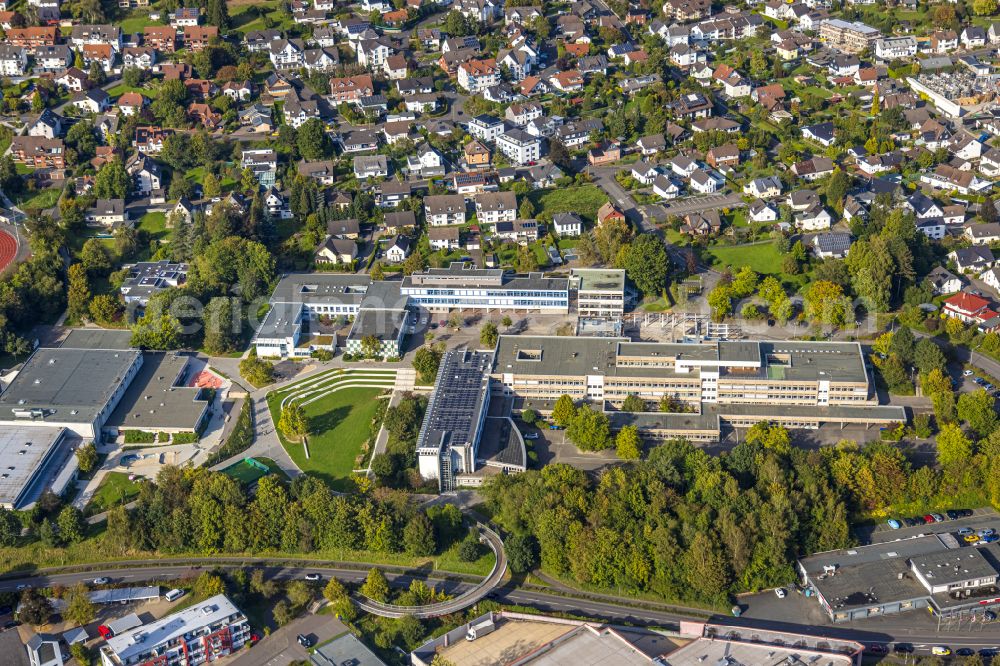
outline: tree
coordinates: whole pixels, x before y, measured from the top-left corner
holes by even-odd
[[[373,334],[362,336],[361,344],[362,354],[367,358],[375,358],[378,356],[381,347],[379,339]]]
[[[323,122],[315,118],[311,118],[298,128],[297,139],[297,148],[304,159],[312,161],[321,160],[329,155],[329,139],[326,134]]]
[[[520,219],[533,219],[535,215],[535,208],[530,199],[525,198],[519,206],[518,214]]]
[[[524,534],[513,534],[505,540],[505,550],[511,571],[516,574],[526,573],[534,569],[538,564],[538,542],[532,535]]]
[[[805,294],[804,307],[807,320],[833,326],[842,326],[846,324],[847,318],[847,308],[848,304],[841,287],[831,282],[823,281],[818,281],[811,284]]]
[[[204,197],[209,198],[220,196],[222,190],[218,178],[211,171],[204,176],[202,183],[202,192]]]
[[[70,645],[70,654],[76,661],[79,666],[92,666],[93,661],[90,649],[83,642],[78,642]]]
[[[105,327],[117,324],[122,314],[122,306],[120,302],[116,297],[109,294],[101,294],[92,298],[89,305],[89,311],[91,319],[100,325]]]
[[[91,238],[85,242],[81,250],[81,258],[82,264],[88,273],[95,276],[102,276],[106,275],[111,271],[112,263],[109,253],[105,245],[99,240],[95,238]]]
[[[996,203],[992,195],[988,193],[984,197],[982,202],[979,207],[977,215],[982,222],[987,223],[995,223],[1000,222],[1000,212],[997,208]],[[996,2],[994,0],[989,1]]]
[[[93,192],[96,197],[103,199],[126,199],[131,193],[134,183],[120,158],[114,158],[99,170],[94,181]]]
[[[90,599],[90,592],[86,585],[81,582],[72,587],[68,593],[65,617],[76,625],[83,626],[93,621],[96,617],[96,607]]]
[[[377,568],[371,568],[364,583],[360,589],[361,594],[375,601],[384,603],[388,601],[390,592],[388,582],[385,576],[381,570]]]
[[[357,612],[344,585],[335,577],[332,576],[324,588],[324,596],[329,602],[335,614],[342,619],[349,622],[356,618]]]
[[[230,25],[230,19],[226,0],[208,0],[206,6],[206,24],[219,27],[220,34],[226,32]]]
[[[913,361],[915,341],[912,331],[907,326],[903,326],[893,333],[889,345],[889,353],[896,355],[903,364],[910,365]]]
[[[278,627],[282,627],[290,623],[296,617],[287,601],[281,600],[274,605],[272,612],[274,620]]]
[[[508,315],[504,315],[502,319],[501,318],[501,323],[504,327],[508,329],[512,326],[513,322],[512,318]]]
[[[286,590],[289,599],[294,609],[303,609],[312,602],[314,595],[312,587],[305,581],[300,580],[296,580],[289,583]]]
[[[782,426],[772,424],[768,422],[759,422],[753,426],[747,431],[746,440],[749,444],[756,444],[766,449],[774,451],[779,454],[785,455],[791,452],[791,439],[788,430]]]
[[[617,456],[624,460],[636,460],[640,458],[642,446],[637,426],[623,426],[619,431],[615,439],[616,451]]]
[[[441,351],[433,346],[425,346],[420,348],[415,352],[412,364],[418,375],[418,382],[422,385],[434,384],[442,356]]]
[[[194,593],[200,598],[207,598],[221,594],[226,592],[224,581],[220,576],[212,572],[204,571],[198,577],[195,581],[193,588]]]
[[[164,314],[158,316],[150,313],[137,321],[132,328],[131,346],[143,349],[158,350],[171,350],[180,348],[183,329],[179,320],[172,315]]]
[[[497,327],[491,320],[481,327],[480,338],[480,343],[490,349],[495,348],[498,340],[499,335]]]
[[[973,0],[972,7],[974,13],[979,16],[989,16],[996,13],[998,7],[997,0]]]
[[[21,524],[14,512],[8,509],[0,507],[0,546],[9,547],[15,545],[21,532]]]
[[[251,346],[249,353],[240,363],[239,368],[240,373],[245,379],[256,387],[260,387],[273,382],[273,364],[263,359],[258,358],[255,347]]]
[[[376,262],[372,268],[370,272],[371,279],[374,281],[381,281],[385,280],[385,274],[381,262]]]
[[[64,542],[72,544],[82,541],[85,537],[86,525],[81,511],[72,505],[66,505],[60,512],[57,518],[57,524],[59,531],[59,535]]]
[[[281,411],[278,426],[284,435],[291,439],[300,439],[309,433],[308,421],[302,406],[295,402],[289,402]]]
[[[947,423],[940,427],[937,437],[938,460],[940,465],[946,469],[957,465],[967,464],[972,454],[972,443],[957,424]]]
[[[25,623],[36,626],[47,624],[53,612],[52,604],[38,589],[30,588],[23,591],[18,609],[18,618]]]
[[[540,417],[537,411],[527,408],[522,410],[520,417],[523,422],[528,425],[533,425],[537,423]]]
[[[669,270],[670,264],[665,245],[659,237],[653,234],[643,234],[638,236],[629,243],[621,248],[615,263],[618,268],[623,268],[645,297],[658,296],[664,288]]]
[[[103,85],[107,80],[107,74],[99,62],[95,59],[90,65],[87,76],[91,84],[98,86]]]
[[[553,407],[552,416],[553,422],[560,427],[568,427],[575,417],[576,413],[576,408],[573,400],[569,395],[563,394],[557,400]]]
[[[641,412],[646,411],[646,402],[640,396],[633,394],[629,394],[622,403],[622,411],[629,412]]]
[[[238,342],[239,331],[242,324],[233,306],[233,299],[226,297],[215,297],[210,300],[205,308],[204,315],[205,324],[204,345],[207,352],[212,355],[221,355],[235,350]]]
[[[914,346],[913,359],[913,363],[921,374],[926,374],[936,369],[941,370],[945,368],[947,361],[940,347],[929,338],[921,338]]]
[[[459,560],[465,562],[473,562],[477,560],[481,557],[483,548],[474,530],[470,530],[469,534],[465,537],[459,545],[458,552]]]
[[[588,404],[579,408],[567,428],[566,437],[584,451],[598,451],[608,448],[610,444],[610,425],[608,417],[603,411],[594,410]]]
[[[433,554],[436,549],[435,535],[433,526],[424,512],[418,512],[407,523],[403,531],[403,538],[404,550],[410,555],[420,557]]]
[[[997,429],[998,421],[994,398],[983,389],[973,392],[963,393],[959,396],[957,404],[957,412],[960,419],[964,421],[982,438],[988,437]]]
[[[86,269],[82,263],[77,263],[70,266],[68,270],[68,283],[67,306],[69,316],[74,319],[79,319],[88,313],[88,307],[91,296]]]

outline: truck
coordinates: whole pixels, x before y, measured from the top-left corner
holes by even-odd
[[[494,621],[490,618],[481,621],[475,624],[470,624],[466,636],[466,641],[473,641],[494,631],[496,627]]]

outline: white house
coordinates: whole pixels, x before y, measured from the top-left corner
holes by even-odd
[[[799,213],[795,219],[796,227],[804,231],[818,231],[828,229],[832,226],[833,219],[830,213],[820,205],[817,205]]]

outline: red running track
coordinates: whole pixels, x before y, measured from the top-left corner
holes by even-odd
[[[13,235],[0,229],[0,271],[4,271],[11,263],[16,258],[18,246],[17,241]]]

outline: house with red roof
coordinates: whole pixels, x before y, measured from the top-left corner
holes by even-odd
[[[945,315],[968,324],[973,324],[982,330],[991,330],[1000,326],[1000,317],[994,309],[993,303],[986,299],[964,291],[944,300],[942,308]]]

